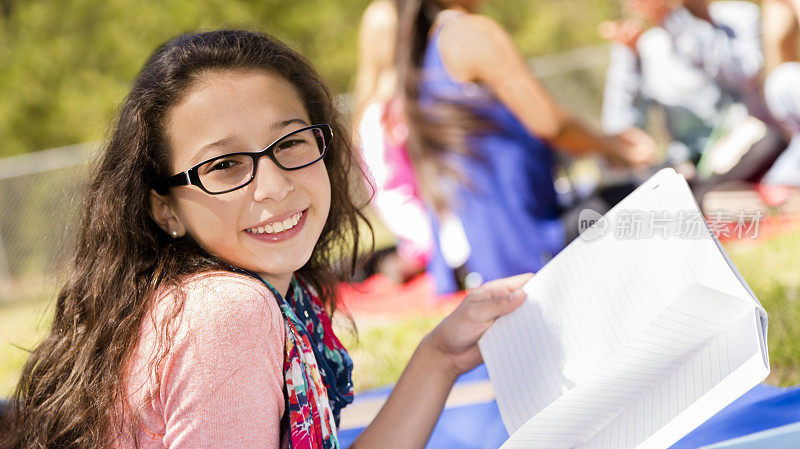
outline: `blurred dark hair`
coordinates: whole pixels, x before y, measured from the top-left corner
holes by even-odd
[[[126,427],[118,405],[125,403],[124,364],[137,344],[140,325],[157,288],[176,287],[187,274],[229,269],[188,238],[172,239],[154,223],[149,214],[149,191],[170,172],[170,148],[164,127],[166,115],[208,71],[264,70],[289,80],[299,94],[313,123],[329,123],[334,135],[324,162],[331,182],[331,204],[329,216],[308,263],[299,270],[300,276],[316,290],[331,314],[335,311],[336,285],[340,279],[349,280],[359,251],[359,220],[366,220],[351,198],[353,174],[363,175],[360,163],[355,158],[347,129],[342,125],[330,92],[308,60],[276,39],[262,33],[240,30],[224,30],[180,35],[159,47],[145,63],[120,109],[86,194],[70,276],[57,298],[54,321],[48,337],[30,354],[15,392],[10,416],[0,434],[1,448],[106,448],[121,431],[135,437],[135,429]],[[334,272],[334,258],[352,261],[341,273]],[[168,321],[175,318],[183,306],[179,298]],[[167,340],[161,356],[170,348]]]
[[[440,214],[451,209],[453,186],[458,183],[469,186],[469,180],[465,179],[448,156],[454,153],[476,158],[476,152],[470,148],[469,137],[492,129],[491,124],[474,109],[466,105],[441,101],[423,106],[419,102],[419,86],[424,56],[429,44],[430,35],[437,15],[442,9],[438,2],[431,0],[398,0],[399,17],[396,64],[403,107],[409,131],[407,145],[407,151],[415,169],[423,197],[431,204],[436,212]]]

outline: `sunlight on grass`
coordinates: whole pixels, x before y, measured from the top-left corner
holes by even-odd
[[[800,233],[774,238],[758,246],[729,247],[729,254],[763,305],[769,316],[768,343],[770,355],[771,374],[767,382],[778,386],[800,385]]]
[[[14,388],[23,365],[28,355],[27,350],[32,348],[45,337],[50,325],[52,311],[51,298],[46,295],[41,294],[32,297],[8,303],[0,303],[0,356],[0,397],[5,397],[10,395]]]
[[[348,330],[341,330],[337,327],[337,334],[349,351],[354,363],[353,380],[357,392],[395,383],[399,377],[422,338],[440,322],[443,316],[403,319],[398,321],[382,320],[358,320],[358,339]]]

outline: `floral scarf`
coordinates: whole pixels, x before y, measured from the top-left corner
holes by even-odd
[[[262,281],[276,297],[284,318],[286,337],[284,368],[286,411],[288,420],[290,447],[294,449],[339,449],[337,426],[341,409],[353,401],[353,388],[351,377],[353,364],[346,350],[333,332],[330,319],[321,302],[295,275],[292,279],[287,297],[283,298],[272,285],[252,273],[247,273]]]

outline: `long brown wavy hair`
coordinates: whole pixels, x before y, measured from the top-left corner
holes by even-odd
[[[420,84],[424,56],[429,45],[436,45],[430,41],[430,35],[437,16],[444,8],[435,0],[400,0],[398,4],[398,27],[396,64],[403,107],[408,129],[407,150],[414,167],[423,197],[431,204],[435,212],[440,214],[452,209],[454,186],[458,184],[470,187],[469,180],[464,178],[457,166],[453,165],[451,156],[455,154],[470,157],[479,157],[470,144],[469,137],[490,131],[494,126],[478,113],[476,108],[441,100],[423,107],[419,102]]]
[[[313,123],[329,123],[334,136],[324,161],[331,183],[331,204],[329,216],[309,261],[298,272],[319,294],[331,314],[335,311],[336,284],[352,275],[359,250],[359,221],[366,221],[352,195],[356,176],[363,176],[348,135],[335,108],[331,93],[308,60],[276,39],[262,33],[240,30],[224,30],[180,35],[159,47],[147,60],[119,110],[85,197],[74,257],[68,282],[58,294],[52,328],[43,342],[31,352],[15,391],[9,416],[0,428],[0,448],[105,448],[120,431],[135,436],[134,430],[126,427],[117,406],[125,401],[124,366],[136,345],[140,325],[157,288],[179,285],[185,275],[227,268],[189,238],[171,239],[154,223],[149,214],[149,191],[169,173],[169,145],[164,128],[165,116],[208,70],[240,70],[261,69],[282,76],[297,89]],[[340,270],[334,269],[336,259],[352,261]],[[170,317],[174,319],[182,307],[178,299]]]

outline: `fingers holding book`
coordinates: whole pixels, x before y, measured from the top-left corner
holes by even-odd
[[[521,288],[533,277],[532,273],[528,273],[489,282],[477,288],[427,336],[426,340],[448,366],[458,375],[471,370],[483,361],[476,343],[496,319],[515,310],[523,303],[526,296]]]

